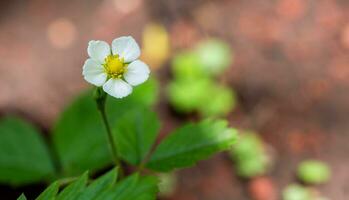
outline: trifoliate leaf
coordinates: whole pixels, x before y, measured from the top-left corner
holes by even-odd
[[[38,131],[30,124],[16,117],[6,117],[0,121],[0,183],[7,183],[13,185],[18,185],[31,183],[46,180],[54,175],[55,171],[49,152],[43,139]]]
[[[237,132],[235,129],[227,128],[227,122],[222,120],[218,121],[210,120],[206,120],[197,124],[189,124],[177,130],[164,139],[155,150],[146,166],[151,169],[164,172],[176,169],[177,168],[188,167],[193,165],[198,161],[204,159],[217,152],[230,148],[236,140]]]

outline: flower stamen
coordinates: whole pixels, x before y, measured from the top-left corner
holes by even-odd
[[[127,70],[126,66],[127,66],[126,62],[125,64],[122,57],[121,60],[118,55],[110,55],[105,58],[105,64],[103,64],[104,67],[109,78],[116,78],[120,79],[124,76],[123,75]]]

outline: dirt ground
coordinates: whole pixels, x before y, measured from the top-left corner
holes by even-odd
[[[255,190],[270,191],[277,194],[276,199],[280,199],[280,191],[288,184],[295,181],[295,171],[298,161],[307,158],[317,158],[327,161],[331,166],[333,173],[331,181],[319,187],[323,194],[333,200],[345,200],[349,198],[349,144],[349,69],[349,1],[345,0],[205,0],[106,0],[102,1],[66,0],[55,1],[51,0],[1,0],[0,6],[0,115],[18,113],[35,123],[47,132],[62,109],[78,92],[88,86],[81,77],[81,67],[87,56],[86,49],[87,42],[92,39],[102,39],[109,42],[119,35],[132,35],[139,41],[144,25],[153,21],[164,24],[169,31],[174,51],[190,46],[199,40],[212,36],[226,40],[233,48],[235,61],[220,80],[236,90],[239,102],[238,108],[228,116],[231,125],[236,127],[254,129],[275,149],[275,165],[270,174],[255,183],[237,178],[227,154],[218,155],[209,160],[201,162],[196,167],[179,171],[179,186],[171,200],[239,200],[250,199]],[[172,112],[165,99],[161,99],[157,108],[163,121],[163,133],[179,125],[183,120]],[[159,79],[165,84],[170,78],[168,64],[155,72]],[[6,187],[1,187],[0,191],[12,191]]]

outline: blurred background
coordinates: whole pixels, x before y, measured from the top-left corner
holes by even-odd
[[[258,134],[268,148],[273,165],[266,173],[248,179],[237,176],[229,156],[222,154],[200,163],[196,167],[177,172],[177,185],[172,193],[162,199],[191,200],[242,200],[246,199],[267,200],[280,199],[283,189],[297,180],[296,173],[298,164],[305,159],[316,159],[324,161],[331,169],[332,175],[328,182],[315,188],[328,199],[344,200],[349,198],[349,144],[349,39],[349,1],[345,0],[184,0],[10,0],[1,0],[0,5],[0,116],[13,112],[28,119],[47,132],[65,105],[81,91],[89,87],[82,77],[82,65],[88,56],[86,51],[88,40],[104,40],[110,43],[114,38],[124,35],[132,35],[139,43],[143,50],[142,58],[151,66],[154,76],[160,81],[160,100],[156,107],[162,121],[162,132],[166,133],[188,119],[196,118],[192,114],[184,116],[177,114],[169,104],[164,86],[172,81],[171,62],[178,52],[195,47],[200,42],[211,38],[215,38],[229,45],[232,60],[224,72],[217,77],[217,81],[234,91],[236,102],[235,109],[227,114],[230,124],[235,127],[252,130]]]

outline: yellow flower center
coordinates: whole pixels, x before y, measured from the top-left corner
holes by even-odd
[[[120,59],[118,55],[110,55],[106,58],[105,59],[105,64],[103,64],[104,68],[105,68],[106,72],[110,78],[122,78],[123,74],[126,72],[127,68],[126,69],[127,64],[125,63],[124,63],[123,59]]]

